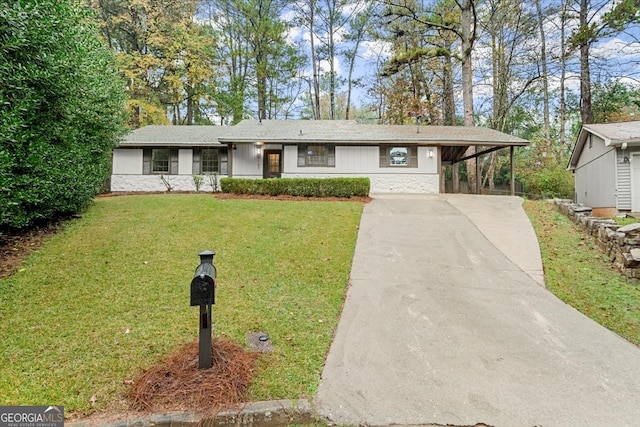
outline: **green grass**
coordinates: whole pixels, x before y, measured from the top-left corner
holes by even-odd
[[[68,224],[62,232],[48,240],[42,248],[28,258],[18,273],[0,283],[0,405],[64,405],[66,413],[78,415],[100,409],[123,409],[124,382],[189,341],[197,340],[197,307],[189,307],[189,286],[201,249],[215,249],[218,284],[214,309],[214,335],[225,336],[245,345],[247,332],[263,331],[269,334],[276,349],[260,359],[249,397],[254,400],[304,397],[315,394],[322,368],[343,303],[362,207],[360,203],[336,202],[245,200],[220,200],[208,195],[148,195],[100,198],[81,218]],[[93,395],[97,399],[93,407],[90,402]]]
[[[543,262],[546,284],[548,289],[564,301],[589,317],[635,344],[640,346],[640,285],[629,281],[612,268],[610,261],[594,244],[592,238],[585,233],[583,229],[574,224],[565,216],[557,212],[553,205],[544,201],[524,201],[524,207],[533,225],[539,240]]]
[[[620,218],[617,217],[613,218],[616,222],[622,226],[628,225],[630,224],[637,223],[638,221],[638,219],[633,217],[628,217]]]

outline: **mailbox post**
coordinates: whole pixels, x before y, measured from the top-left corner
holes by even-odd
[[[200,265],[196,268],[194,276],[191,282],[191,306],[200,306],[199,323],[199,369],[206,369],[212,367],[212,306],[215,302],[216,269],[213,263],[214,251],[206,250],[199,253],[200,261]]]

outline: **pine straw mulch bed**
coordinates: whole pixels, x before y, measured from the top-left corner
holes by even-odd
[[[257,353],[245,350],[238,344],[226,338],[214,338],[212,346],[212,367],[208,369],[199,369],[199,345],[197,341],[188,344],[144,372],[138,379],[134,380],[127,396],[133,408],[148,411],[183,411],[187,410],[203,412],[211,416],[224,407],[245,402],[245,393],[252,379]]]

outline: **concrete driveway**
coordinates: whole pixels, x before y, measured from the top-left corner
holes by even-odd
[[[416,425],[420,424],[514,426],[640,426],[640,349],[575,311],[544,289],[538,244],[518,197],[442,195],[438,196],[379,196],[364,208],[345,307],[326,364],[315,402],[321,415],[340,425]]]

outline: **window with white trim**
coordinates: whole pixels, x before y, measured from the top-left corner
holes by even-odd
[[[418,167],[417,154],[417,146],[413,145],[380,145],[380,167],[385,168],[389,167],[414,168]]]

